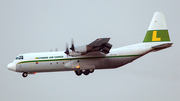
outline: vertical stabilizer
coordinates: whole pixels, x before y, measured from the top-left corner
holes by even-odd
[[[165,18],[162,12],[155,12],[155,13],[152,19],[149,27],[143,42],[159,42],[166,41],[170,41],[169,35],[166,23]]]

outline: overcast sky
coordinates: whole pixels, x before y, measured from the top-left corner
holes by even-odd
[[[59,100],[60,101],[180,101],[180,71],[179,67],[180,53],[179,54],[180,46],[180,0],[0,0],[0,48],[1,52],[0,57],[0,72],[0,101],[23,101],[25,100],[30,101],[34,100],[49,101],[47,100],[55,101]],[[169,31],[171,40],[174,44],[173,47],[160,51],[151,53],[144,56],[135,61],[120,68],[109,70],[98,70],[87,76],[81,75],[83,76],[77,77],[73,71],[67,72],[61,72],[41,73],[34,75],[30,75],[26,78],[23,78],[21,73],[14,72],[7,69],[7,64],[13,61],[17,55],[21,53],[38,52],[43,52],[57,49],[64,51],[66,42],[70,43],[73,37],[75,45],[87,44],[93,41],[97,38],[104,37],[111,37],[110,43],[113,45],[113,48],[139,43],[143,41],[153,15],[157,11],[161,11],[164,13]]]

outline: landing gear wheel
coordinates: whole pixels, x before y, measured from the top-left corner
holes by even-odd
[[[27,72],[23,72],[22,76],[25,77],[29,76],[28,75],[28,73]]]
[[[76,75],[79,76],[82,74],[82,70],[77,70],[79,71],[75,71]]]
[[[90,72],[87,68],[83,73],[84,75],[88,75]]]
[[[94,69],[90,69],[89,72],[92,73],[94,72]]]

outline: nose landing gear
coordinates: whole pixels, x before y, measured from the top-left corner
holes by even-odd
[[[24,78],[28,76],[28,73],[27,72],[23,72],[22,76],[24,77]]]

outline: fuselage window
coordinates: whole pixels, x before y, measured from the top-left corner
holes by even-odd
[[[19,56],[19,59],[23,59],[23,56]]]

